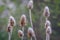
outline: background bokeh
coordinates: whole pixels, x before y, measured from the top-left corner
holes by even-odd
[[[34,2],[34,8],[32,10],[32,18],[33,24],[34,28],[33,26],[37,39],[38,40],[45,40],[45,32],[44,25],[45,19],[42,14],[43,14],[44,8],[46,5],[49,7],[50,13],[51,14],[49,18],[49,19],[51,22],[52,32],[51,36],[51,40],[60,40],[60,0],[33,0]],[[20,40],[20,38],[18,36],[18,30],[22,28],[20,27],[19,26],[19,21],[22,14],[25,14],[27,17],[27,26],[25,28],[25,35],[24,40],[29,40],[29,38],[27,36],[27,28],[30,27],[31,27],[30,22],[29,15],[29,11],[27,7],[28,1],[30,0],[11,0],[8,2],[15,4],[12,9],[10,9],[5,5],[7,5],[6,1],[8,0],[0,0],[0,40],[8,40],[7,26],[8,22],[9,15],[15,16],[14,17],[16,21],[16,26],[14,27],[11,40]]]

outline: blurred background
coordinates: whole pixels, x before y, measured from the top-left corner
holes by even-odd
[[[45,32],[44,25],[45,19],[42,14],[43,14],[44,8],[46,6],[48,6],[50,11],[50,15],[51,14],[49,18],[49,19],[51,22],[52,32],[51,36],[51,40],[60,40],[60,0],[33,0],[34,2],[34,7],[32,11],[32,16],[33,26],[37,39],[38,40],[45,40]],[[14,27],[11,40],[20,40],[20,38],[18,36],[18,30],[22,28],[19,27],[19,21],[22,14],[25,14],[27,17],[27,21],[28,23],[26,27],[25,28],[25,35],[24,40],[29,40],[29,38],[27,36],[27,28],[30,27],[31,27],[30,22],[29,16],[29,12],[27,6],[29,0],[0,0],[0,40],[8,40],[8,36],[7,27],[9,15],[11,15],[15,18],[16,22],[16,26]],[[11,6],[12,6],[12,7],[11,8]]]

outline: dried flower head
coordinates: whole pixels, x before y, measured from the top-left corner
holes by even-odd
[[[20,26],[24,27],[24,25],[25,27],[27,22],[26,21],[26,16],[23,14],[21,17],[20,22]]]
[[[50,15],[50,14],[48,6],[45,6],[44,12],[43,14],[47,19]]]
[[[33,0],[30,0],[27,6],[28,6],[29,9],[33,9]]]
[[[18,34],[19,38],[24,36],[24,35],[23,31],[19,30],[18,29]]]

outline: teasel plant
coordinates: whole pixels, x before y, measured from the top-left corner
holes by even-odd
[[[45,25],[45,30],[47,26],[51,26],[51,22],[47,19],[46,18]]]
[[[10,16],[8,22],[7,30],[9,38],[7,39],[10,40],[11,40],[12,32],[13,32],[13,28],[16,24],[16,22],[13,16]]]
[[[50,36],[52,32],[51,26],[51,22],[47,19],[50,17],[50,13],[49,8],[48,6],[45,6],[44,10],[43,15],[45,18],[45,24],[46,36],[46,40],[50,40]]]
[[[45,24],[46,34],[46,40],[50,40],[50,36],[52,33],[51,22],[48,20],[47,19]]]
[[[24,33],[24,29],[27,24],[27,19],[25,14],[21,14],[23,15],[21,16],[19,24],[22,28],[23,33]],[[24,37],[24,36],[23,35],[23,37]]]
[[[32,14],[31,10],[33,9],[33,0],[30,0],[28,3],[27,7],[29,10],[29,14],[30,18],[31,28],[32,29],[31,32],[33,29],[33,33],[34,32],[33,27],[32,19],[31,12]],[[36,37],[35,32],[33,37],[35,38],[35,40],[36,40],[36,38]],[[32,36],[30,37],[31,39],[32,40]],[[28,29],[30,29],[29,27]]]
[[[43,16],[46,18],[44,19],[48,19],[50,17],[50,13],[48,5],[47,7],[46,5],[44,9]]]
[[[30,39],[31,40],[33,40],[32,37],[34,37],[34,40],[37,40],[36,39],[36,38],[33,28],[29,27],[27,33],[27,34]]]
[[[32,28],[33,26],[31,14],[31,10],[33,9],[33,0],[30,0],[28,3],[27,7],[29,10],[30,21]]]
[[[21,40],[23,40],[23,38],[24,34],[22,30],[18,30],[18,35],[20,39],[21,37]]]

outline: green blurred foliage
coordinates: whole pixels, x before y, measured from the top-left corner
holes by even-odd
[[[49,7],[51,15],[49,19],[50,20],[52,25],[51,24],[53,32],[51,36],[51,40],[60,40],[60,0],[34,0],[34,7],[32,11],[32,17],[33,25],[36,26],[34,30],[37,32],[37,28],[40,32],[40,35],[39,36],[44,40],[45,40],[45,33],[44,24],[45,20],[43,16],[42,16],[44,8],[46,5]],[[13,15],[16,21],[16,26],[14,27],[12,36],[11,40],[20,40],[20,38],[18,36],[18,30],[22,28],[20,27],[19,26],[19,21],[22,14],[26,14],[28,20],[27,23],[28,21],[27,28],[31,26],[30,24],[29,17],[29,13],[27,7],[24,6],[22,9],[21,2],[20,0],[12,0],[14,3],[15,1],[15,3],[17,7],[15,8],[17,8],[15,12],[15,14],[12,14],[11,12],[12,17]],[[6,30],[8,22],[8,17],[1,18],[0,16],[0,40],[8,40],[8,34]],[[6,6],[0,6],[0,14],[1,16],[3,11],[5,7]],[[37,33],[37,35],[38,35],[38,34]]]

